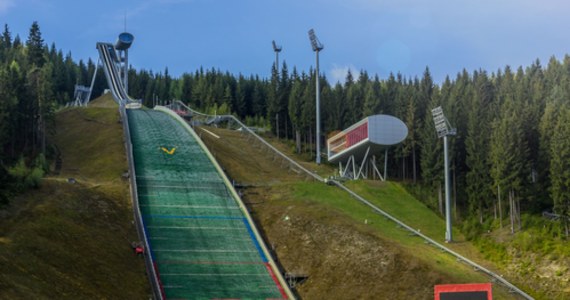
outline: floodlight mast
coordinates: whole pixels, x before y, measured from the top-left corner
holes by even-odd
[[[444,115],[441,106],[432,109],[432,114],[435,125],[436,130],[439,138],[443,137],[444,145],[444,168],[446,209],[446,232],[445,239],[448,243],[452,242],[452,231],[451,210],[450,189],[449,166],[448,144],[447,140],[447,136],[454,135],[456,134],[456,129],[452,127],[448,120]]]
[[[316,72],[315,70],[316,78],[316,163],[319,164],[321,163],[320,150],[321,126],[320,121],[320,97],[319,76],[320,78],[319,71],[319,52],[324,49],[324,46],[317,38],[313,29],[310,29],[308,33],[311,44],[313,50],[316,54]]]

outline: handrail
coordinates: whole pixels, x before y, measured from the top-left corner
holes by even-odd
[[[126,107],[122,106],[119,109],[123,125],[123,129],[127,155],[129,170],[130,192],[133,203],[133,211],[139,239],[143,241],[147,255],[145,255],[145,265],[149,275],[148,278],[152,288],[154,299],[162,300],[166,297],[163,294],[156,271],[153,257],[144,226],[144,222],[142,218],[138,200],[138,192],[136,180],[136,172],[134,162],[133,152],[127,113],[126,112]]]
[[[499,275],[470,260],[456,252],[441,244],[411,227],[390,214],[381,209],[345,186],[341,183],[335,180],[327,180],[348,193],[362,203],[368,206],[378,213],[389,219],[399,225],[403,228],[418,236],[443,251],[470,265],[474,268],[481,271],[487,275],[510,289],[526,299],[532,300],[535,299]],[[230,117],[251,134],[276,153],[318,181],[325,182],[323,178],[318,175],[311,172],[293,160],[271,145],[241,122],[233,115],[226,115]],[[198,112],[190,108],[180,101],[176,99],[175,104],[181,105],[193,113],[203,116],[209,117],[213,116]]]
[[[411,227],[373,204],[345,186],[341,183],[335,180],[331,180],[331,182],[348,193],[362,203],[368,206],[378,213],[394,222],[400,226],[423,239],[441,250],[446,252],[454,256],[458,259],[465,262],[478,270],[479,270],[511,289],[526,299],[533,299],[532,297],[497,274],[474,262],[425,235],[419,231],[414,229]]]
[[[129,102],[136,101],[129,97],[126,91],[122,81],[120,80],[120,76],[115,63],[116,56],[113,44],[99,42],[97,44],[97,48],[104,67],[104,72],[109,86],[115,100],[119,105],[123,105]]]
[[[109,44],[105,43],[97,43],[97,48],[99,52],[104,68],[104,72],[113,97],[118,104],[122,103],[123,95],[120,94],[120,90],[117,85],[115,74],[115,70],[113,69],[113,65],[109,57],[108,48],[107,48]]]
[[[300,169],[310,176],[319,181],[324,182],[324,179],[320,176],[310,171],[301,165],[297,162],[287,156],[273,146],[258,135],[252,130],[233,115],[222,115],[214,116],[201,113],[194,110],[190,108],[180,101],[177,100],[174,102],[180,105],[194,114],[196,114],[207,117],[225,117],[230,118],[250,134],[263,144],[269,148],[282,158],[287,161],[291,164]]]

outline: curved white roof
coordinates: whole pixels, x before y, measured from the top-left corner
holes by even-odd
[[[400,143],[408,136],[408,129],[404,122],[394,116],[378,114],[368,117],[354,124],[328,140],[328,158],[329,162],[334,162],[347,160],[352,154],[356,157],[366,154],[365,153],[369,146],[372,152],[371,154],[386,148],[386,147]]]
[[[389,115],[374,115],[368,117],[368,124],[369,138],[370,142],[379,145],[384,145],[388,146],[397,144],[401,142],[406,138],[408,133],[408,129],[404,122],[397,118],[393,116]]]

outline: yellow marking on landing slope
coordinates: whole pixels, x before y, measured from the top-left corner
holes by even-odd
[[[167,148],[163,147],[161,147],[161,150],[165,152],[170,155],[173,155],[176,149],[176,147],[173,148],[169,150]]]

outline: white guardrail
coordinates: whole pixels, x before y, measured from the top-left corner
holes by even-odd
[[[129,168],[130,191],[133,204],[133,211],[139,239],[144,242],[145,252],[145,264],[147,271],[149,281],[151,285],[154,299],[163,300],[164,298],[163,292],[156,272],[150,246],[149,245],[138,201],[138,193],[136,179],[136,173],[134,163],[133,153],[127,114],[124,106],[120,106],[120,113],[122,122]]]
[[[471,266],[476,270],[480,271],[490,277],[495,281],[503,285],[509,289],[514,293],[516,293],[525,299],[533,300],[535,299],[499,275],[482,266],[452,250],[440,243],[414,229],[398,219],[386,212],[348,188],[341,183],[335,180],[326,180],[333,183],[340,188],[348,193],[360,202],[368,206],[377,213],[387,218],[403,228],[423,239],[428,243],[441,250],[453,256]],[[190,108],[180,101],[176,100],[169,106],[176,107],[185,109],[193,114],[208,118],[229,118],[238,124],[247,132],[253,136],[263,144],[292,165],[318,181],[325,182],[324,178],[310,171],[292,159],[287,156],[263,139],[247,126],[240,121],[233,115],[222,115],[214,116],[201,113]]]

